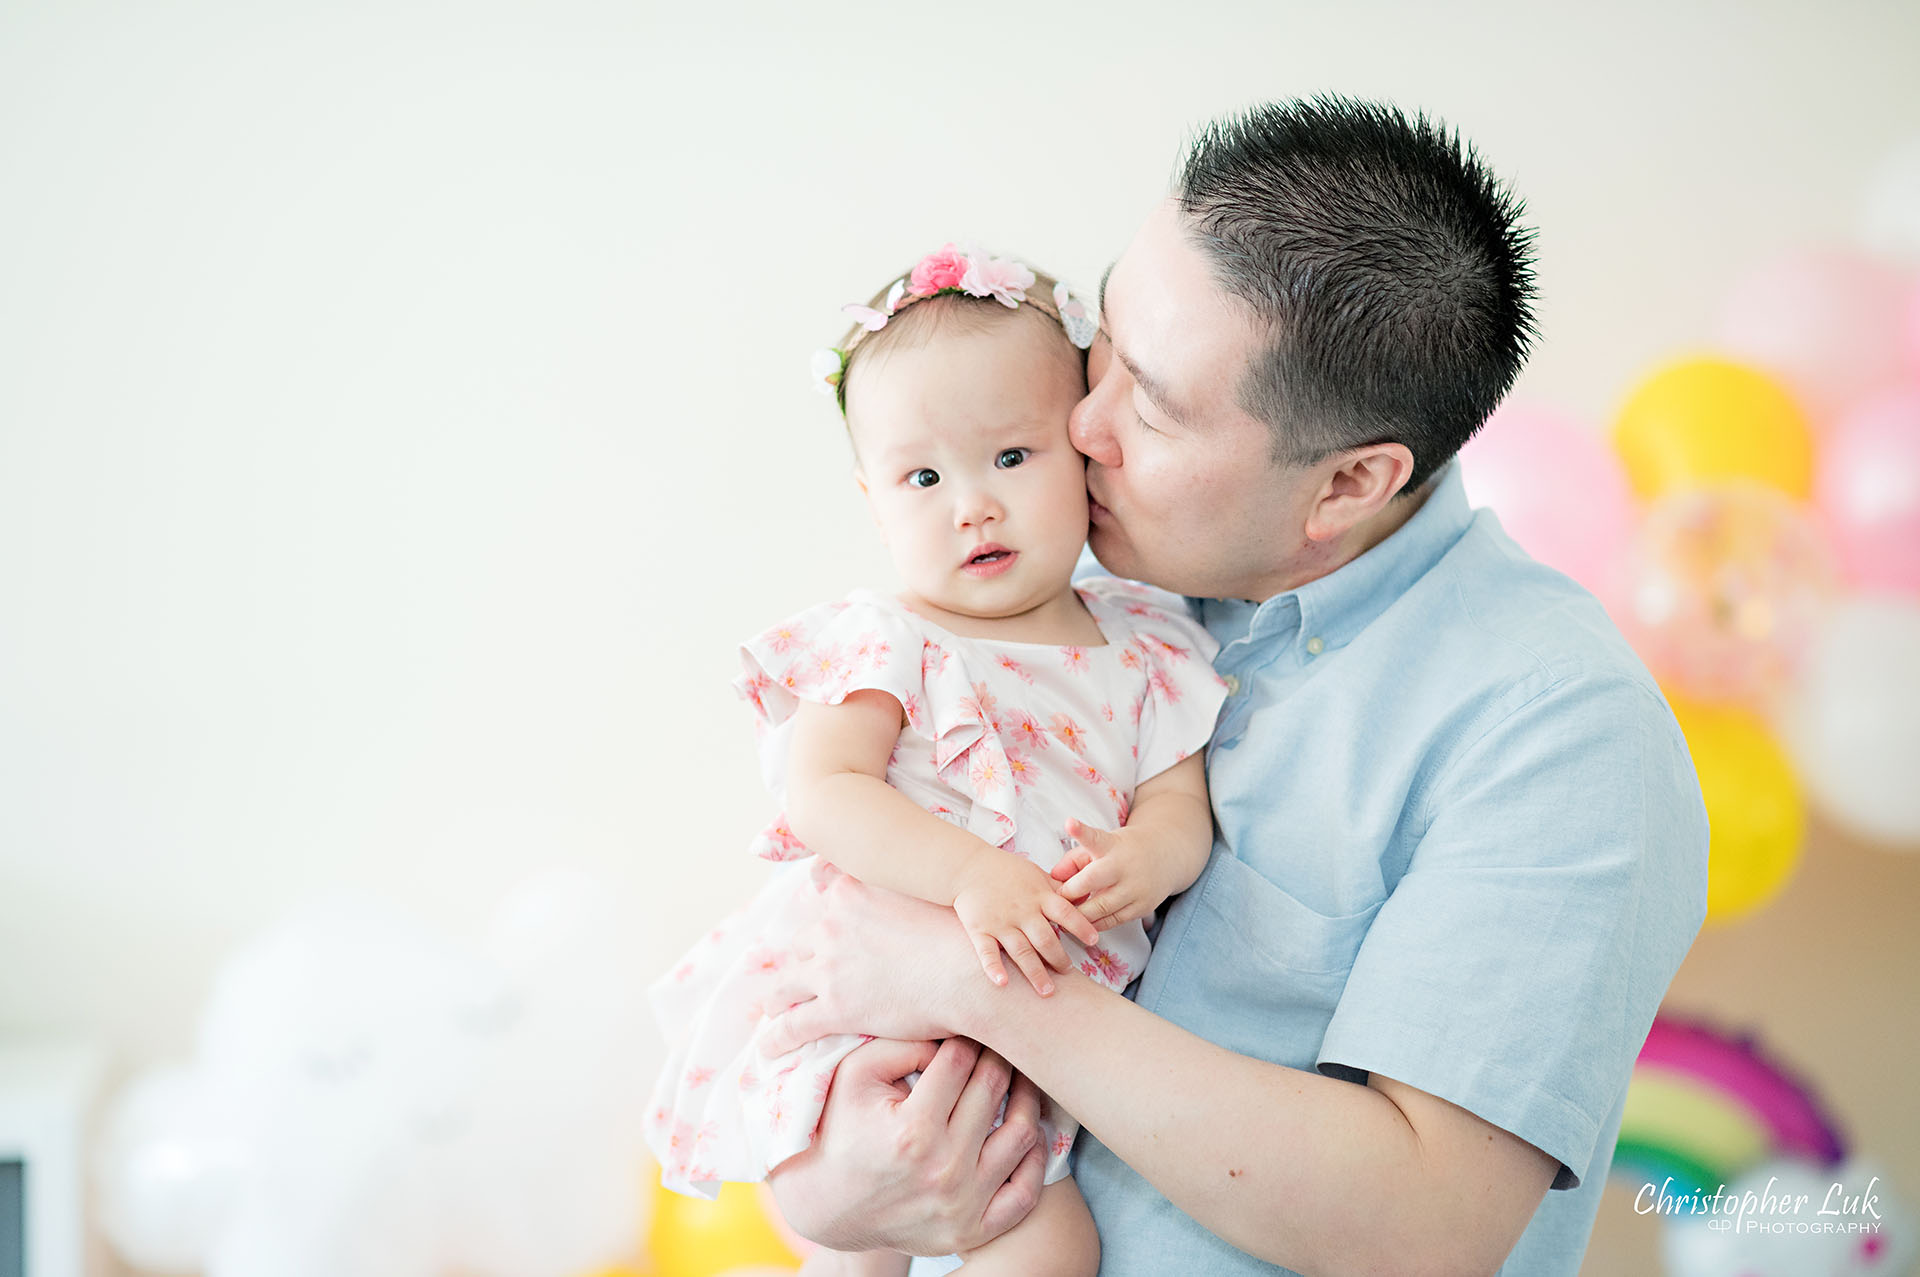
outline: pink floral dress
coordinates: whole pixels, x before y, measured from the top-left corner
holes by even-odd
[[[1072,844],[1063,831],[1068,817],[1109,829],[1125,824],[1135,787],[1205,746],[1226,691],[1211,667],[1215,644],[1173,595],[1115,578],[1095,578],[1077,589],[1108,642],[1097,646],[1057,646],[960,637],[941,629],[880,592],[856,589],[846,600],[806,610],[744,644],[738,690],[755,708],[767,781],[782,804],[791,718],[800,699],[836,704],[858,689],[882,689],[899,700],[907,720],[885,774],[889,783],[935,814],[1048,871]],[[670,1052],[648,1108],[647,1137],[670,1189],[711,1198],[724,1181],[753,1181],[810,1144],[836,1065],[866,1037],[840,1034],[769,1059],[757,1043],[795,936],[818,916],[809,853],[780,816],[757,837],[752,850],[781,865],[752,900],[709,932],[649,991]],[[1121,991],[1144,966],[1150,948],[1143,920],[1104,931],[1095,947],[1060,934],[1070,956],[1088,977]],[[1065,1177],[1077,1122],[1049,1104],[1047,1183]]]

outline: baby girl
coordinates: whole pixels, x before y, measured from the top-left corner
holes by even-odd
[[[1009,963],[1043,998],[1053,993],[1052,973],[1075,969],[1117,991],[1129,985],[1148,957],[1146,922],[1163,901],[1197,879],[1212,844],[1201,757],[1225,691],[1209,665],[1215,645],[1172,595],[1109,578],[1071,583],[1089,526],[1083,459],[1068,443],[1068,417],[1086,390],[1085,353],[1096,327],[1083,302],[1023,265],[946,246],[862,308],[842,347],[816,356],[815,374],[843,409],[862,490],[904,586],[895,596],[865,588],[781,622],[743,645],[739,689],[757,713],[768,779],[785,810],[756,841],[756,852],[781,863],[816,857],[863,881],[953,908],[989,978],[1004,985]],[[669,1188],[712,1196],[721,1181],[754,1181],[811,1143],[836,1064],[865,1038],[840,1034],[769,1059],[758,1046],[793,939],[818,913],[809,865],[784,863],[749,904],[708,933],[651,992],[671,1050],[653,1097],[647,1134]],[[1074,1119],[1048,1104],[1042,1124],[1048,1158],[1040,1203],[1020,1225],[962,1258],[969,1273],[1095,1273],[1100,1242],[1070,1172]],[[904,1255],[880,1262],[904,1273]]]

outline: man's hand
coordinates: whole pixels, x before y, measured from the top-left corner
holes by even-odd
[[[768,1181],[785,1219],[802,1235],[840,1251],[896,1250],[918,1255],[944,1255],[980,1246],[1022,1220],[1039,1199],[1045,1159],[1039,1140],[1040,1094],[1025,1078],[1013,1078],[1005,1059],[966,1038],[950,1038],[942,1044],[876,1039],[848,1054],[836,1071],[813,1145],[775,1168]],[[1004,1123],[995,1130],[993,1123],[1003,1095],[1008,1103]],[[903,1079],[917,1068],[924,1071],[909,1090]]]
[[[1065,831],[1081,844],[1065,854],[1050,871],[1062,897],[1077,904],[1082,915],[1101,931],[1144,917],[1160,905],[1173,891],[1165,880],[1165,858],[1157,854],[1156,842],[1142,831],[1128,828],[1110,832],[1069,819]]]
[[[927,1040],[970,1035],[969,1026],[981,995],[1001,996],[977,974],[979,964],[953,910],[872,886],[825,866],[814,872],[821,894],[822,921],[796,938],[795,960],[787,965],[772,992],[771,1005],[788,1008],[774,1017],[763,1040],[765,1053],[776,1056],[830,1033],[849,1032],[906,1040]]]
[[[1057,924],[1087,945],[1098,944],[1098,930],[1070,903],[1047,873],[1018,855],[991,849],[976,854],[959,871],[953,906],[972,943],[982,968],[995,985],[1005,985],[1007,977],[999,955],[1002,947],[1040,996],[1050,996],[1054,987],[1045,967],[1066,972],[1072,965],[1053,927]]]

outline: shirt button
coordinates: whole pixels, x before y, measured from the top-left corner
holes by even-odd
[[[1318,655],[1323,651],[1324,647],[1323,641],[1320,637],[1316,636],[1309,639],[1306,643],[1306,650],[1311,655]]]
[[[1237,677],[1231,674],[1224,676],[1223,681],[1229,695],[1237,695],[1240,689],[1240,683]]]

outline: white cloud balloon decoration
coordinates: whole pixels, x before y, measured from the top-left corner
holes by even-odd
[[[649,1165],[640,1131],[653,1030],[645,998],[644,960],[612,892],[588,875],[558,870],[519,884],[500,905],[484,946],[461,946],[374,900],[335,896],[307,907],[234,953],[220,970],[201,1021],[196,1059],[137,1077],[113,1102],[94,1161],[104,1226],[125,1259],[145,1269],[220,1277],[431,1277],[569,1277],[634,1255],[643,1229]]]

